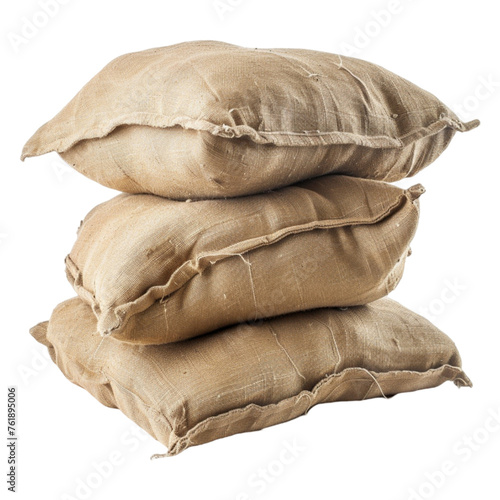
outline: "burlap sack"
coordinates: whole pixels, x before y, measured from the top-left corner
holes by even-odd
[[[379,66],[357,59],[307,50],[277,49],[248,49],[224,43],[203,41],[187,43],[125,55],[114,60],[92,79],[62,111],[36,132],[23,149],[22,158],[57,151],[70,164],[85,175],[105,185],[125,192],[157,194],[175,199],[229,197],[261,192],[327,173],[338,173],[380,180],[393,181],[413,175],[437,158],[447,146],[456,131],[466,131],[478,125],[478,120],[463,124],[453,112],[431,94]]]
[[[361,305],[387,295],[397,284],[401,276],[406,256],[418,223],[418,197],[424,191],[420,184],[406,191],[383,182],[332,175],[314,179],[270,193],[235,199],[182,202],[151,195],[122,194],[94,208],[82,222],[75,245],[66,260],[67,275],[79,296],[92,307],[98,319],[98,331],[129,342],[149,344],[159,344],[194,337],[235,323],[320,307]]]
[[[462,369],[459,353],[451,340],[428,321],[389,299],[382,299],[372,304],[348,309],[323,309],[284,316],[253,325],[239,325],[195,339],[161,346],[134,346],[109,337],[102,339],[96,332],[96,321],[91,309],[77,297],[58,305],[49,322],[41,323],[31,330],[33,336],[48,347],[51,356],[68,379],[87,390],[104,405],[119,408],[131,419],[167,447],[171,456],[189,447],[241,432],[256,430],[290,420],[305,413],[314,405],[324,402],[366,399],[437,386],[448,379],[458,386],[472,386]]]

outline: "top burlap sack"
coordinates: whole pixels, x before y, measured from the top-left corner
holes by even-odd
[[[452,111],[431,94],[379,66],[360,60],[316,51],[292,49],[249,49],[219,42],[203,41],[186,43],[125,55],[114,60],[92,79],[61,112],[36,132],[23,149],[22,159],[54,151],[81,173],[109,187],[132,193],[151,193],[176,199],[230,197],[266,191],[328,173],[337,173],[392,182],[413,175],[436,159],[448,145],[456,131],[468,131],[480,123],[476,120],[463,124]]]

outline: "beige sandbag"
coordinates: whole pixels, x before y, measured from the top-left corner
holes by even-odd
[[[254,325],[240,325],[195,339],[161,346],[134,346],[109,337],[102,339],[96,332],[96,321],[91,309],[77,297],[58,305],[49,322],[41,323],[31,330],[33,336],[48,347],[51,356],[68,379],[87,390],[104,405],[119,408],[131,419],[167,447],[171,456],[189,447],[241,432],[256,430],[290,420],[307,412],[312,406],[323,402],[360,400],[437,386],[451,379],[458,386],[472,386],[462,369],[459,353],[451,340],[428,321],[389,299],[382,299],[369,305],[345,309],[323,309],[283,316]],[[75,422],[76,428],[84,422]]]
[[[338,173],[373,179],[392,181],[413,175],[436,159],[448,145],[455,132],[473,129],[479,122],[462,123],[452,111],[431,94],[402,78],[380,67],[362,60],[316,51],[292,49],[248,49],[220,42],[202,41],[185,43],[121,56],[110,63],[90,81],[62,111],[36,132],[23,149],[22,159],[56,150],[71,165],[88,177],[112,188],[131,193],[151,193],[176,199],[226,197],[257,193],[328,173]]]
[[[158,344],[186,339],[237,323],[313,308],[359,305],[370,302],[388,294],[399,283],[408,249],[418,223],[418,197],[424,191],[420,185],[405,191],[395,186],[377,181],[332,175],[314,179],[270,193],[226,200],[176,201],[151,195],[122,194],[94,208],[82,222],[75,245],[66,260],[68,278],[81,298],[91,305],[97,317],[99,333],[135,343]]]

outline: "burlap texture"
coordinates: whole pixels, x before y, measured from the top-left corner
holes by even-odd
[[[111,337],[101,338],[96,332],[96,319],[90,308],[77,297],[58,305],[49,322],[41,323],[31,330],[32,336],[49,348],[50,355],[68,379],[87,390],[104,405],[119,408],[130,418],[168,448],[172,456],[189,447],[241,432],[256,430],[290,420],[307,412],[312,406],[323,402],[359,400],[433,387],[451,379],[458,386],[471,386],[470,380],[462,371],[459,353],[451,340],[428,321],[389,299],[382,299],[372,304],[346,309],[322,309],[283,316],[251,325],[240,325],[194,339],[158,346],[137,346],[118,341]]]
[[[151,193],[176,199],[230,197],[261,192],[327,173],[337,173],[379,180],[393,181],[413,175],[436,159],[448,145],[455,132],[473,129],[479,122],[462,123],[452,111],[431,94],[402,78],[378,66],[362,60],[316,51],[292,49],[247,49],[223,42],[192,42],[125,55],[114,60],[93,78],[60,113],[36,132],[23,149],[22,158],[57,151],[70,164],[85,175],[109,187],[132,193]]]
[[[82,222],[75,245],[66,260],[68,278],[81,298],[91,305],[98,319],[98,331],[128,342],[148,344],[158,344],[186,339],[237,323],[313,308],[363,305],[388,294],[400,280],[410,243],[416,231],[419,211],[417,199],[424,190],[420,185],[404,190],[383,182],[332,175],[314,179],[270,193],[234,199],[182,202],[151,195],[122,194],[94,208]]]

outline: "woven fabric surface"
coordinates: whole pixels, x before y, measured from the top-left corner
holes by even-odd
[[[405,190],[382,182],[342,176],[331,175],[314,179],[270,193],[226,200],[176,201],[152,195],[122,194],[94,208],[87,216],[79,229],[77,240],[66,261],[67,276],[80,297],[91,305],[98,319],[98,331],[132,343],[159,344],[186,339],[237,323],[313,308],[362,305],[386,295],[399,283],[411,241],[416,231],[419,213],[418,198],[424,190],[421,185]]]
[[[110,63],[89,82],[62,111],[36,132],[23,148],[22,159],[56,150],[71,165],[85,175],[105,185],[125,192],[157,194],[175,199],[229,197],[257,193],[328,173],[337,173],[387,181],[393,181],[413,175],[436,159],[448,145],[456,131],[466,131],[478,125],[478,120],[464,123],[436,97],[393,73],[366,61],[317,51],[293,49],[249,49],[221,42],[202,41],[185,43],[121,56]]]
[[[470,381],[461,368],[460,356],[452,341],[428,321],[389,299],[382,299],[371,304],[347,309],[322,309],[288,315],[263,321],[253,325],[243,324],[191,340],[158,346],[137,346],[118,341],[111,337],[101,338],[96,332],[96,319],[90,308],[77,297],[57,306],[49,322],[41,323],[31,330],[32,336],[49,348],[50,355],[68,379],[87,390],[104,405],[119,408],[130,418],[167,447],[171,456],[189,447],[241,432],[256,430],[292,419],[303,414],[318,403],[393,396],[398,393],[433,387],[451,379],[458,386],[471,386]]]

